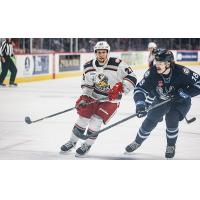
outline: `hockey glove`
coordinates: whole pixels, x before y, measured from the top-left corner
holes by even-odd
[[[108,93],[108,97],[110,101],[113,100],[117,99],[118,98],[120,94],[124,92],[123,87],[123,86],[122,82],[117,82],[119,83],[116,83],[113,87]]]
[[[83,96],[80,96],[78,100],[76,102],[76,106],[75,104],[76,109],[83,108],[87,106],[90,101],[91,103],[91,98],[85,95],[81,95]]]
[[[147,110],[146,112],[147,104],[143,101],[140,101],[136,102],[136,113],[138,118],[141,118],[147,115]]]

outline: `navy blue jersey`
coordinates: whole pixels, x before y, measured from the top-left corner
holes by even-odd
[[[168,75],[158,74],[155,65],[145,72],[143,79],[138,83],[134,91],[134,98],[135,102],[140,101],[145,101],[145,100],[148,94],[149,95],[156,97],[160,99],[165,100],[176,94],[181,90],[182,90],[186,93],[192,97],[200,94],[200,75],[186,67],[182,66],[183,65],[174,64],[169,74]]]

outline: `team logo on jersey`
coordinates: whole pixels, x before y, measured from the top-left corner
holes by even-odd
[[[184,74],[188,75],[190,73],[189,69],[184,67],[183,70]]]
[[[150,71],[149,70],[145,72],[144,77],[146,78],[150,75]]]
[[[108,83],[108,78],[105,74],[101,73],[99,74],[97,74],[95,78],[95,87],[102,91],[108,91],[106,90],[110,89],[110,85]]]
[[[170,86],[169,89],[166,87],[163,88],[158,86],[157,85],[156,90],[158,94],[160,99],[165,100],[169,99],[171,95],[174,90],[174,86]]]
[[[158,87],[163,87],[163,81],[158,81]]]

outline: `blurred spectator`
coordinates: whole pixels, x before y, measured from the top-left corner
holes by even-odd
[[[78,48],[78,52],[92,52],[94,44],[99,41],[104,40],[108,42],[113,50],[114,51],[146,51],[146,48],[149,42],[154,41],[160,46],[158,47],[174,50],[200,50],[200,38],[80,38],[76,39],[66,38],[32,38],[32,47],[35,53],[54,51],[61,52],[70,52],[71,48],[73,52]],[[15,38],[16,48],[16,53],[30,53],[30,38]],[[70,45],[70,43],[72,40],[74,44]],[[76,41],[78,41],[77,43],[76,45]]]

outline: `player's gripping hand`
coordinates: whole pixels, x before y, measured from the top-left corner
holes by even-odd
[[[110,101],[113,100],[114,100],[118,98],[120,94],[124,92],[123,87],[123,86],[122,82],[119,82],[115,84],[111,90],[110,88],[110,91],[108,93],[108,97]]]
[[[81,95],[83,96],[80,96],[78,100],[76,102],[76,106],[75,104],[76,109],[85,108],[88,104],[89,103],[91,102],[91,98],[85,95]]]
[[[142,101],[138,101],[137,103],[136,101],[136,113],[138,118],[141,118],[147,115],[147,111],[146,110],[147,106],[146,102]]]

